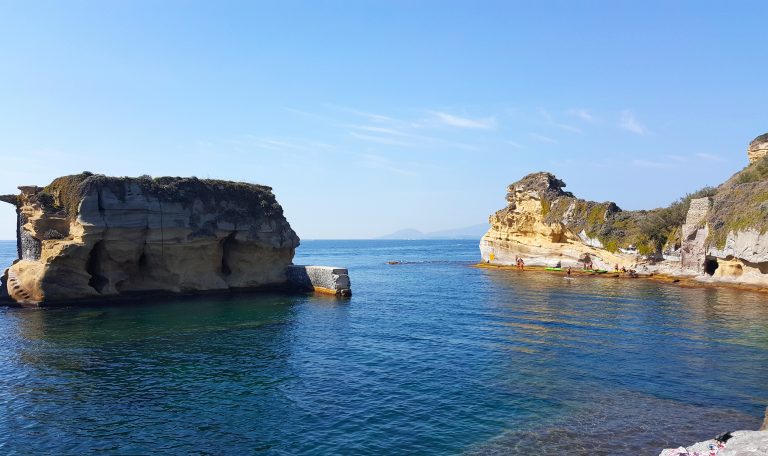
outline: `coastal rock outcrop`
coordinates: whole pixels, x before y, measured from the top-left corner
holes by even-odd
[[[18,259],[4,274],[7,292],[12,300],[22,304],[75,300],[157,292],[179,293],[279,287],[287,283],[286,268],[291,264],[299,239],[290,226],[269,187],[245,183],[193,178],[163,177],[119,178],[84,173],[58,178],[46,187],[20,186],[20,195],[4,195],[1,200],[16,205],[18,215],[17,234]]]
[[[480,248],[483,261],[490,264],[513,265],[519,256],[529,265],[580,267],[586,263],[601,269],[613,269],[615,265],[647,274],[659,273],[677,276],[690,276],[702,281],[729,283],[768,287],[768,154],[768,133],[755,139],[749,146],[749,165],[716,188],[707,188],[682,198],[668,207],[641,211],[624,211],[612,202],[600,203],[582,200],[563,190],[565,183],[550,173],[542,172],[530,174],[507,188],[507,206],[489,217],[491,227],[481,240]]]
[[[748,148],[748,154],[749,162],[753,163],[764,157],[768,154],[768,133],[756,137],[749,145]]]
[[[674,449],[665,449],[658,456],[688,456],[716,454],[718,456],[749,456],[764,455],[768,454],[768,431],[751,431],[743,430],[741,431],[732,431],[729,439],[723,444],[714,439],[704,441],[696,443],[688,447],[681,447]]]
[[[577,199],[569,192],[564,191],[565,183],[549,173],[542,172],[529,175],[507,187],[507,207],[489,217],[490,229],[481,239],[480,250],[485,262],[501,264],[515,264],[516,257],[523,257],[528,265],[553,265],[559,262],[578,262],[588,253],[596,266],[605,267],[622,259],[606,250],[602,242],[590,230],[589,224],[602,222],[620,209],[613,203],[595,203]]]

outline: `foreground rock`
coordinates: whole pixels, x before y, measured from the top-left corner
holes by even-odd
[[[509,186],[507,190],[507,207],[490,216],[491,227],[481,240],[480,247],[483,261],[490,264],[513,265],[519,256],[529,265],[574,267],[581,268],[586,264],[594,269],[613,270],[616,266],[642,274],[661,274],[692,277],[699,281],[745,285],[768,288],[768,146],[768,134],[754,139],[748,149],[749,165],[717,188],[705,188],[674,203],[670,207],[643,211],[623,211],[614,203],[585,201],[564,190],[565,183],[550,173],[534,173]]]
[[[192,178],[117,178],[84,173],[58,178],[46,187],[20,187],[21,193],[0,198],[16,206],[18,215],[17,242],[19,259],[2,275],[8,297],[17,303],[30,304],[161,292],[178,293],[276,288],[289,287],[286,269],[291,264],[299,239],[288,223],[270,188],[252,184]]]
[[[712,454],[719,456],[749,456],[768,455],[768,431],[736,431],[731,433],[732,437],[722,446],[714,439],[696,443],[688,447],[681,447],[674,449],[665,449],[658,456],[670,456],[693,455],[708,456]]]

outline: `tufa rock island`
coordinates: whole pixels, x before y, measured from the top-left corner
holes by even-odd
[[[3,195],[0,199],[16,206],[18,260],[4,272],[0,293],[13,302],[25,305],[88,299],[100,299],[148,293],[188,293],[266,289],[319,290],[349,295],[349,280],[345,269],[291,265],[299,238],[290,226],[270,187],[246,183],[206,179],[171,177],[111,177],[86,173],[57,178],[46,187],[22,186],[18,195]]]
[[[528,175],[507,187],[507,206],[489,217],[491,227],[481,240],[480,247],[484,264],[514,265],[519,256],[529,265],[583,268],[586,263],[599,272],[614,270],[616,266],[633,272],[633,276],[657,274],[679,277],[690,277],[702,282],[725,283],[768,288],[768,133],[752,141],[748,147],[749,165],[716,188],[706,188],[680,199],[668,207],[650,210],[624,211],[612,202],[596,202],[583,200],[564,190],[565,183],[550,173],[541,172]]]

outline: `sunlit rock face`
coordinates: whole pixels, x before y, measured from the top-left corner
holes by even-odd
[[[286,283],[285,269],[292,261],[299,239],[288,223],[270,188],[252,184],[192,178],[118,178],[85,173],[56,179],[46,187],[20,187],[20,195],[3,196],[2,200],[16,205],[18,216],[17,244],[20,259],[4,274],[9,297],[18,303],[27,304],[160,292],[179,293],[279,287]]]
[[[480,247],[483,263],[513,266],[520,257],[529,265],[580,267],[587,257],[594,268],[611,269],[616,266],[637,269],[640,273],[695,277],[699,281],[728,283],[768,288],[768,154],[768,133],[753,140],[748,149],[750,164],[716,188],[704,188],[675,202],[668,207],[636,211],[623,211],[611,202],[600,203],[579,199],[564,190],[565,183],[550,173],[541,172],[528,175],[507,187],[507,206],[489,217],[491,227],[481,240]]]
[[[768,132],[756,138],[749,144],[747,152],[750,164],[755,162],[764,157],[768,154]]]
[[[541,172],[528,175],[507,187],[507,206],[489,217],[491,227],[481,240],[480,247],[483,261],[490,264],[515,265],[517,257],[522,257],[527,265],[553,266],[559,262],[565,265],[575,265],[589,253],[594,266],[601,268],[613,268],[614,264],[631,265],[632,258],[623,258],[604,249],[600,240],[589,236],[584,227],[585,218],[595,218],[598,224],[620,209],[613,202],[597,203],[577,199],[569,192],[564,191],[565,183],[550,173]]]

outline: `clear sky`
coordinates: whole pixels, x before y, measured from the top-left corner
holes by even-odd
[[[479,1],[311,1],[302,2],[46,1],[0,2],[0,193],[15,193],[19,184],[47,184],[53,177],[87,170],[111,175],[196,176],[248,181],[272,186],[291,224],[302,238],[355,238],[376,236],[407,227],[430,231],[478,224],[504,205],[505,186],[530,172],[548,170],[561,177],[580,198],[615,201],[624,209],[659,207],[703,186],[717,184],[747,164],[745,148],[751,139],[768,130],[768,2],[638,1],[489,2]],[[0,239],[14,238],[14,210],[0,202]]]

